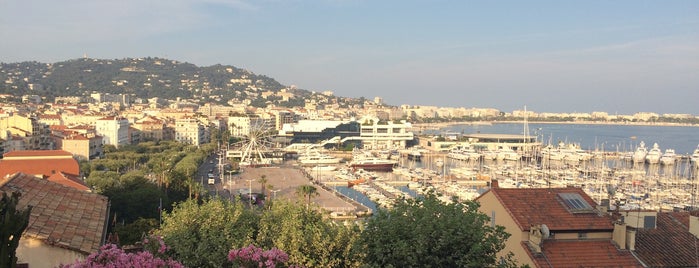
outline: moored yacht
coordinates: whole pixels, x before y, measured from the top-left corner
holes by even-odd
[[[308,155],[300,156],[298,159],[299,163],[303,165],[323,165],[336,164],[340,163],[342,159],[328,155],[320,153],[314,153]]]
[[[694,150],[692,155],[690,156],[690,160],[695,166],[699,166],[698,164],[699,162],[699,144],[695,150]]]
[[[398,162],[390,159],[376,157],[370,152],[364,152],[356,149],[353,153],[353,160],[349,164],[350,167],[354,169],[361,169],[375,171],[392,171],[393,168]]]
[[[653,147],[650,149],[646,155],[646,161],[650,164],[658,164],[660,159],[662,155],[662,152],[657,143],[654,143]]]
[[[677,156],[674,149],[666,149],[665,153],[661,156],[660,161],[663,165],[671,165],[675,164],[676,160],[677,160]]]
[[[639,145],[633,155],[632,159],[634,163],[642,163],[646,161],[646,156],[648,152],[643,141],[641,141]]]

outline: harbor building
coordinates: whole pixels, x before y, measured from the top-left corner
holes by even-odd
[[[374,117],[370,118],[366,117],[359,120],[349,120],[345,121],[333,120],[300,120],[299,122],[291,124],[285,124],[279,132],[279,136],[286,137],[293,143],[319,143],[323,141],[334,140],[338,146],[343,146],[352,143],[367,149],[395,149],[404,148],[415,139],[415,135],[409,131],[411,124],[404,121],[399,122],[387,121],[382,121]]]
[[[503,148],[509,148],[519,153],[530,152],[539,152],[542,145],[535,136],[528,136],[508,134],[486,134],[479,133],[475,134],[463,134],[451,139],[447,138],[443,139],[431,137],[420,137],[419,144],[423,147],[435,151],[439,151],[444,152],[448,151],[456,146],[467,144],[474,147],[478,151],[485,151],[487,150],[496,151]]]

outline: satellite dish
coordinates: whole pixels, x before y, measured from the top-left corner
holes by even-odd
[[[541,228],[542,238],[544,239],[548,239],[550,235],[550,231],[546,224],[541,224]]]

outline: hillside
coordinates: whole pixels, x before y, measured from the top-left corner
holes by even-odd
[[[178,98],[211,99],[221,101],[233,99],[256,99],[258,93],[266,91],[276,92],[286,87],[270,77],[253,73],[247,70],[225,65],[218,65],[199,67],[193,64],[160,58],[150,58],[100,59],[83,58],[53,63],[27,62],[15,63],[0,63],[0,94],[9,94],[17,97],[29,94],[46,97],[46,101],[52,101],[55,96],[81,96],[92,92],[133,94],[139,98],[148,98],[157,97],[169,99]],[[295,90],[296,93],[308,93],[302,90]]]

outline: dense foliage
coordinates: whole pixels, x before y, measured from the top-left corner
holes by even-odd
[[[158,232],[163,236],[166,243],[171,247],[173,257],[189,267],[224,267],[227,262],[227,256],[230,249],[243,247],[253,242],[258,221],[258,216],[251,210],[244,208],[241,202],[234,203],[218,198],[206,199],[201,205],[197,200],[191,199],[177,204],[170,213],[163,214],[163,224]]]
[[[23,208],[19,208],[18,205],[19,199],[21,195],[19,192],[13,192],[8,196],[6,192],[3,192],[0,201],[0,267],[8,267],[12,268],[16,266],[17,262],[16,251],[22,234],[29,224],[29,217],[31,213],[31,207]]]
[[[77,261],[73,264],[61,265],[60,268],[101,268],[124,267],[174,268],[184,268],[184,266],[178,262],[171,259],[166,259],[164,260],[155,256],[150,251],[141,251],[133,253],[129,253],[113,244],[106,244],[99,249],[99,251],[91,254],[84,261]]]
[[[496,254],[505,247],[504,242],[510,235],[500,226],[492,227],[488,225],[489,217],[478,211],[478,203],[470,201],[464,203],[455,201],[449,204],[442,202],[433,194],[429,194],[423,198],[399,200],[392,209],[384,210],[379,210],[375,216],[369,219],[355,250],[365,255],[363,259],[365,264],[370,267],[492,267],[500,264]],[[505,260],[504,264],[512,264]]]
[[[146,142],[135,145],[123,146],[118,149],[113,149],[102,159],[96,159],[89,162],[81,162],[81,170],[87,178],[86,183],[98,193],[109,197],[111,204],[111,216],[110,232],[116,231],[120,239],[120,244],[132,244],[139,241],[142,235],[147,233],[154,228],[153,222],[160,222],[160,211],[168,211],[172,208],[172,204],[186,199],[190,197],[201,197],[204,190],[202,185],[197,183],[192,179],[199,166],[213,149],[212,145],[205,145],[198,148],[172,141],[164,142]]]

